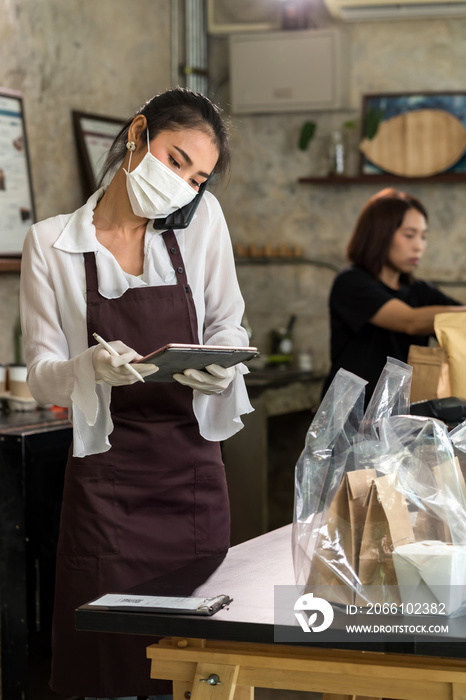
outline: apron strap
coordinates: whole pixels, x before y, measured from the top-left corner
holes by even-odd
[[[187,295],[188,311],[190,321],[191,331],[194,338],[198,338],[197,316],[191,290],[188,281],[185,266],[174,231],[168,230],[161,233],[176,274],[178,284],[182,284]]]
[[[184,262],[180,252],[177,240],[173,230],[168,230],[163,232],[162,236],[167,249],[177,277],[178,283],[183,285],[188,292],[189,287]]]
[[[86,252],[82,255],[84,255],[85,270],[86,276],[86,292],[98,292],[98,281],[96,261],[94,252]]]

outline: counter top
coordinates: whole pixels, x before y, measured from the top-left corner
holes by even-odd
[[[290,383],[299,381],[304,382],[317,381],[323,378],[312,372],[287,369],[286,370],[272,369],[257,370],[253,369],[249,374],[245,375],[245,380],[248,387],[265,387],[282,386]]]
[[[52,429],[71,428],[71,424],[68,418],[67,410],[62,410],[40,409],[38,410],[19,412],[0,412],[0,436],[13,435],[19,436],[33,434],[40,432],[46,432]]]
[[[293,405],[302,403],[305,409],[310,402],[312,406],[319,403],[321,389],[324,379],[322,375],[311,372],[292,370],[264,369],[266,370],[253,370],[244,377],[250,399],[261,397],[268,404],[272,404],[277,407],[271,410],[271,414],[287,412],[281,409],[281,405],[291,402]]]

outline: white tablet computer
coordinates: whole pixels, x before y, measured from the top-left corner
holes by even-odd
[[[146,382],[169,382],[174,381],[173,374],[180,373],[189,368],[202,370],[211,364],[217,364],[226,368],[259,356],[259,352],[256,347],[244,347],[178,344],[174,343],[162,347],[139,360],[132,363],[137,367],[138,363],[156,364],[160,370],[144,378]]]

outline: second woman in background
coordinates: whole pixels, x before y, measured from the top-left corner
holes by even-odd
[[[434,317],[438,312],[466,310],[458,301],[446,295],[430,283],[414,278],[413,274],[426,249],[428,213],[422,203],[408,194],[387,187],[370,199],[362,210],[347,248],[347,257],[352,264],[337,275],[332,287],[329,300],[331,324],[331,369],[323,388],[323,395],[339,369],[343,368],[367,380],[365,403],[369,401],[388,356],[406,362],[410,345],[426,345],[434,330]]]

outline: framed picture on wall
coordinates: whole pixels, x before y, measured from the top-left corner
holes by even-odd
[[[362,132],[360,168],[360,175],[372,175],[387,173],[405,177],[428,177],[442,173],[452,177],[466,174],[466,92],[426,92],[416,93],[371,94],[363,96],[362,115]]]
[[[73,111],[72,114],[82,180],[83,194],[86,199],[97,189],[102,169],[109,149],[116,135],[125,122],[121,119],[94,114]]]
[[[25,235],[35,219],[35,214],[28,149],[25,124],[22,92],[0,87],[0,270],[12,270],[19,269],[19,262]]]

